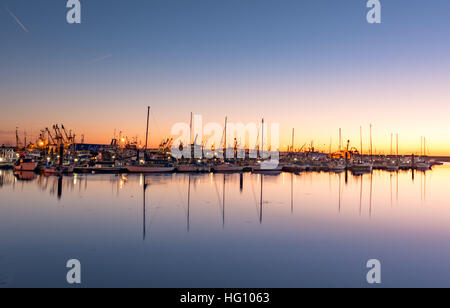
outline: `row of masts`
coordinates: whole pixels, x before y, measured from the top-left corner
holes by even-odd
[[[264,117],[261,120],[261,125],[260,130],[258,130],[257,138],[256,143],[256,147],[258,154],[258,158],[265,149],[264,134],[265,124]],[[228,118],[229,117],[225,116],[223,134],[222,133],[221,143],[223,148],[224,158],[226,152],[229,147],[227,139],[227,134]],[[197,140],[198,134],[193,139],[193,114],[191,111],[190,116],[190,122],[189,129],[190,127],[189,140],[189,144],[191,149],[195,149],[195,146],[197,146]],[[238,142],[235,137],[233,147],[236,152],[238,146]],[[148,120],[147,122],[146,141],[148,137]],[[201,144],[202,148],[203,153],[204,142],[202,140]],[[215,144],[211,147],[215,148]],[[268,149],[270,152],[270,145]],[[261,133],[261,139],[259,134]],[[146,143],[147,145],[147,140]]]
[[[389,156],[395,156],[400,157],[399,139],[399,135],[397,132],[395,135],[395,142],[394,139],[394,133],[391,133],[390,144],[390,149]],[[427,139],[422,136],[421,141],[420,156],[425,156],[429,153],[429,149],[427,147]],[[375,154],[373,150],[373,126],[374,125],[370,124],[370,132],[369,149],[367,155],[374,156]],[[346,151],[349,149],[344,149],[343,145],[342,130],[343,129],[339,128],[339,139],[338,154]],[[360,126],[360,145],[358,150],[358,154],[364,155],[363,136],[363,128],[364,127]],[[332,139],[330,139],[329,154],[332,155]],[[292,146],[289,148],[293,149],[294,145],[294,128],[293,130],[292,141]],[[349,145],[350,140],[346,141]]]
[[[76,135],[71,130],[67,131],[64,125],[54,124],[51,130],[48,127],[40,131],[40,135],[37,139],[36,148],[43,148],[53,145],[58,146],[62,144],[69,146],[76,143]],[[347,140],[347,147],[343,146],[342,128],[339,128],[339,141],[337,153],[344,157],[346,152],[352,151],[360,155],[364,155],[363,131],[363,127],[360,125],[360,144],[359,149],[354,148],[350,148],[350,140]],[[264,117],[261,121],[261,126],[258,132],[256,145],[258,153],[265,149],[264,128]],[[391,133],[390,152],[390,156],[399,156],[399,133],[395,134],[395,143],[393,133]],[[295,128],[292,128],[291,145],[287,147],[288,153],[301,152],[305,149],[306,143],[296,151],[295,146]],[[23,143],[19,135],[18,127],[16,129],[16,149],[27,148],[27,135],[24,131]],[[197,136],[193,137],[193,114],[191,111],[190,118],[190,126],[189,145],[194,148],[197,144]],[[148,150],[149,131],[150,119],[150,105],[147,108],[147,115],[144,150]],[[224,127],[222,139],[223,143],[223,150],[225,154],[228,147],[227,133],[228,117],[225,115]],[[421,136],[420,149],[420,156],[426,156],[429,151],[427,144],[427,139]],[[368,155],[374,156],[373,145],[373,125],[370,123],[370,139]],[[162,142],[160,146],[170,147],[172,139],[167,139]],[[330,138],[329,152],[330,156],[334,154],[332,150],[332,138]],[[314,152],[314,142],[311,140],[309,151]],[[82,135],[80,143],[84,144],[84,135]],[[234,141],[234,148],[238,147],[236,138]],[[204,142],[201,141],[203,149]]]

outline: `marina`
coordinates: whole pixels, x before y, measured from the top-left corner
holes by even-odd
[[[163,1],[7,0],[0,8],[0,32],[3,39],[0,61],[0,288],[149,288],[149,305],[161,302],[169,306],[200,304],[213,306],[257,304],[284,307],[301,300],[298,288],[385,288],[450,287],[450,203],[448,195],[450,176],[449,85],[450,43],[445,39],[450,28],[450,1],[366,0],[237,1],[185,0]]]
[[[271,157],[271,152],[267,151],[264,136],[264,118],[261,122],[261,139],[258,133],[255,149],[240,147],[235,138],[232,149],[227,142],[227,116],[222,137],[223,149],[216,149],[214,145],[209,149],[204,149],[205,140],[199,141],[192,136],[192,128],[193,116],[191,112],[190,139],[186,152],[183,143],[174,146],[172,138],[164,139],[158,148],[148,148],[150,106],[147,112],[145,147],[137,143],[137,138],[133,143],[126,138],[112,139],[110,145],[85,145],[83,135],[81,143],[77,143],[76,135],[71,131],[67,132],[65,126],[56,124],[52,126],[53,132],[48,128],[43,129],[35,143],[21,143],[18,130],[16,130],[16,147],[2,147],[0,154],[0,168],[13,168],[16,173],[25,172],[34,172],[50,176],[75,173],[102,174],[111,174],[138,173],[147,174],[170,173],[239,173],[246,172],[266,174],[278,174],[282,172],[335,172],[333,173],[350,172],[354,174],[370,173],[374,170],[393,172],[400,170],[413,170],[426,171],[444,163],[439,159],[428,156],[425,139],[421,140],[421,155],[414,154],[407,156],[399,154],[398,135],[397,139],[397,153],[393,155],[393,141],[391,137],[391,155],[374,155],[372,148],[372,124],[370,128],[370,147],[369,154],[363,154],[362,131],[361,127],[361,144],[360,149],[351,146],[349,139],[345,148],[342,144],[342,130],[339,128],[339,148],[334,152],[330,149],[328,153],[317,151],[312,144],[309,148],[303,146],[299,149],[295,149],[294,141],[295,131],[292,131],[292,144],[287,151],[277,153],[280,157],[274,162],[264,157]],[[189,155],[176,158],[171,152],[175,148]],[[250,153],[257,153],[256,157]]]

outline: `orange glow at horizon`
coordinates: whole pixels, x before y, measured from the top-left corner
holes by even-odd
[[[349,86],[350,81],[329,84],[326,91],[312,81],[298,89],[295,83],[267,84],[263,81],[232,87],[176,86],[173,92],[161,89],[151,94],[144,91],[121,90],[119,94],[102,89],[88,90],[69,98],[59,91],[38,91],[32,95],[18,91],[13,95],[6,93],[4,100],[10,103],[3,108],[0,126],[0,143],[15,144],[14,128],[19,127],[20,137],[23,141],[25,130],[28,141],[34,141],[40,130],[60,122],[75,133],[78,141],[85,135],[85,143],[96,143],[109,144],[115,133],[131,140],[137,137],[140,143],[145,144],[146,106],[151,104],[149,143],[150,147],[157,147],[163,139],[171,137],[170,132],[172,125],[179,122],[189,123],[191,113],[203,115],[203,125],[209,122],[216,122],[223,127],[225,115],[230,123],[259,123],[264,116],[266,123],[280,123],[280,149],[284,150],[291,145],[292,128],[295,128],[295,149],[313,144],[317,150],[328,152],[331,143],[333,152],[338,149],[339,129],[342,128],[342,143],[345,148],[348,139],[351,146],[360,149],[360,125],[363,129],[363,153],[369,153],[369,126],[373,123],[373,153],[390,154],[391,134],[394,134],[393,148],[396,153],[395,135],[399,134],[399,154],[421,154],[421,136],[427,139],[427,154],[439,156],[450,155],[450,136],[447,132],[450,94],[443,83],[422,85],[420,80],[411,80],[407,86],[390,80],[374,85],[367,85],[356,80]],[[22,102],[33,101],[29,108],[21,108]],[[55,108],[54,102],[64,101],[63,107]]]

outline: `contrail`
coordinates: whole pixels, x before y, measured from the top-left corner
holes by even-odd
[[[104,56],[91,60],[90,63],[95,63],[106,59],[112,57],[112,54],[109,54]]]
[[[24,26],[22,22],[10,11],[8,7],[6,7],[6,9],[10,15],[18,24],[26,33],[29,33],[28,29]]]

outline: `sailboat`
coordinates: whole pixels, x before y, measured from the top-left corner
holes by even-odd
[[[136,165],[131,165],[125,166],[125,169],[130,173],[165,173],[172,172],[176,169],[174,167],[169,165],[169,164],[164,163],[166,164],[147,163],[149,162],[141,163],[140,162]],[[149,122],[150,111],[150,107],[148,107],[147,115],[147,119],[146,138],[145,151],[147,151],[148,142]],[[138,156],[138,160],[139,162],[139,158]]]
[[[258,160],[256,164],[252,166],[251,167],[253,173],[278,174],[281,173],[283,169],[283,166],[279,164],[279,162],[266,161],[262,160],[261,159],[261,153],[265,152],[264,147],[264,119],[262,119],[261,128],[261,135],[262,133],[259,153],[258,157],[259,155],[260,160]]]

